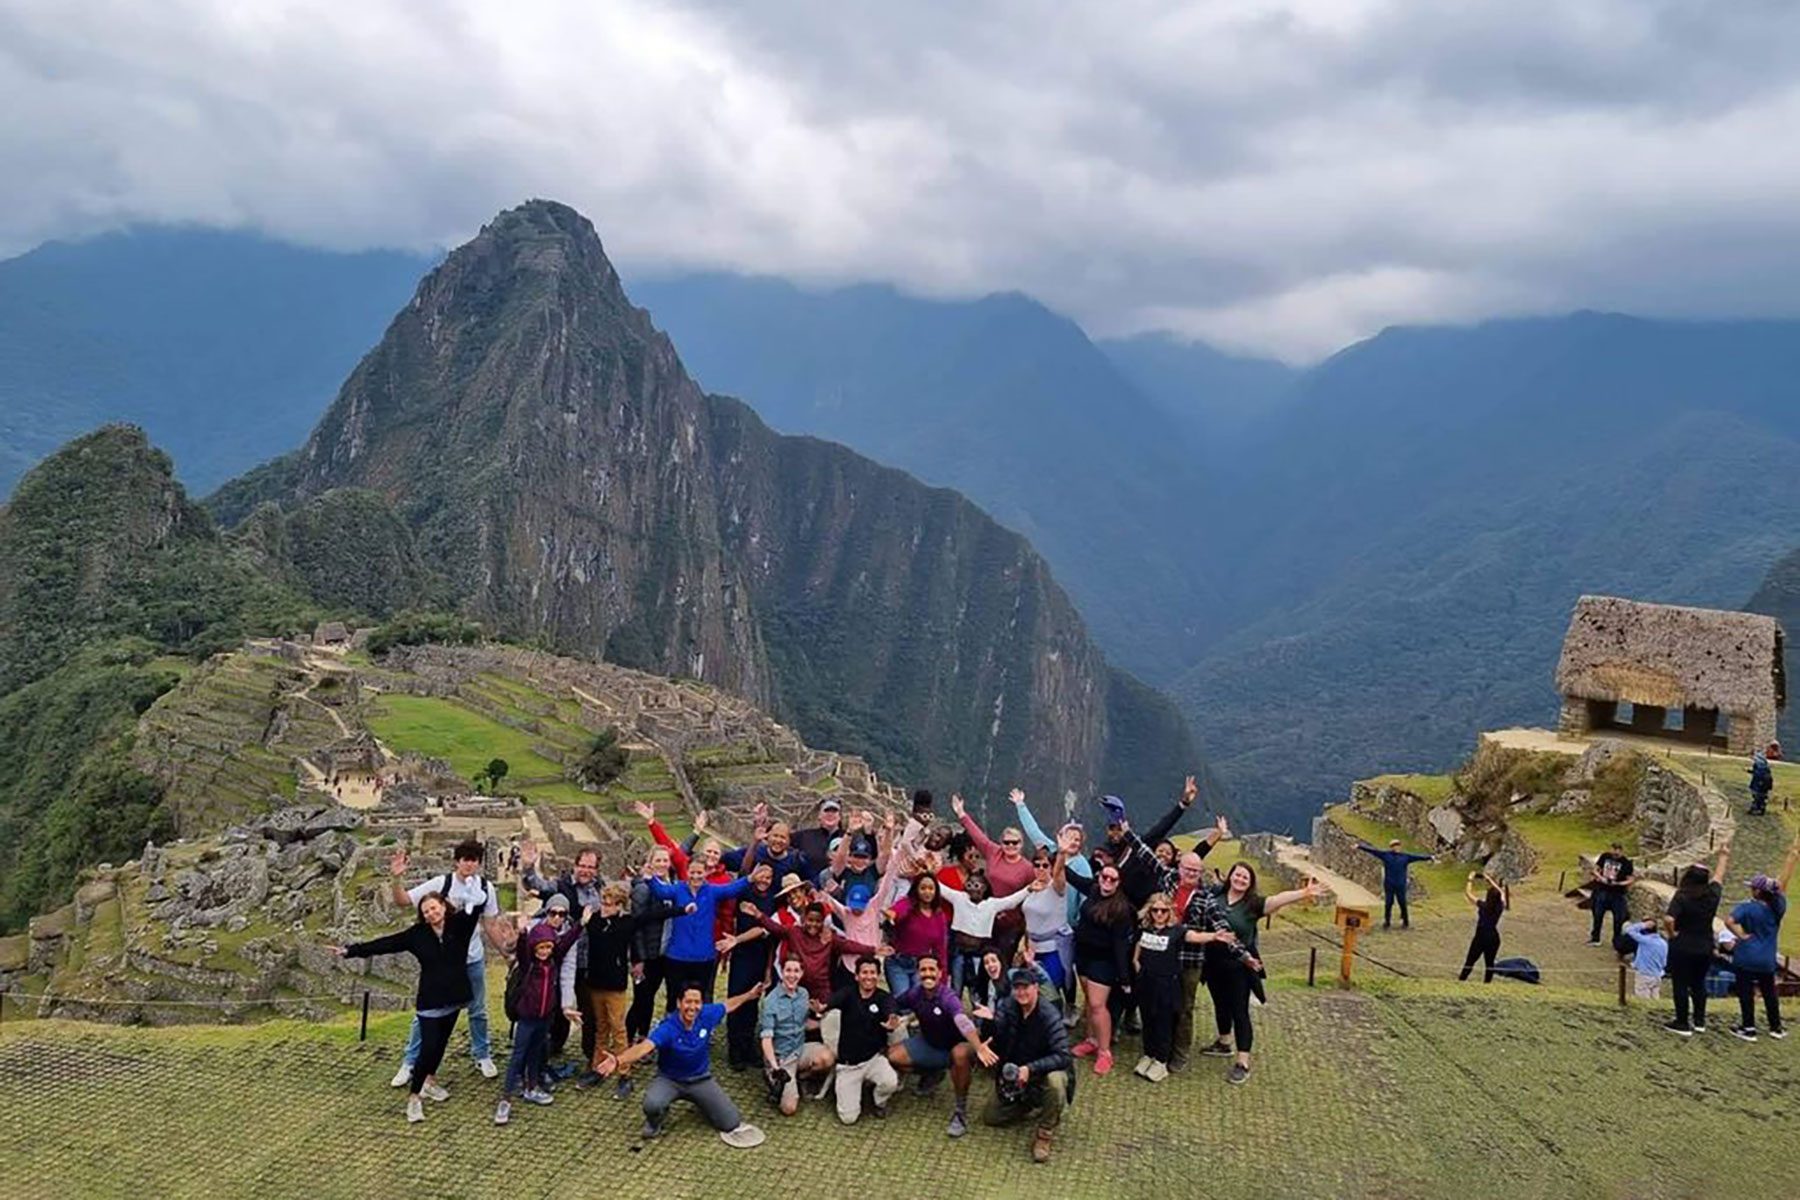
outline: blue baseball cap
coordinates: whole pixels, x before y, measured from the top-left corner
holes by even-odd
[[[1115,795],[1103,795],[1100,800],[1100,804],[1106,812],[1108,825],[1113,826],[1123,825],[1125,818],[1125,802]]]
[[[846,907],[853,912],[862,912],[869,906],[874,894],[873,889],[867,883],[856,883],[849,888],[846,897]]]

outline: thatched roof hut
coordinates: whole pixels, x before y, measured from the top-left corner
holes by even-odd
[[[1686,740],[1728,742],[1714,733],[1718,714],[1730,718],[1729,748],[1742,753],[1774,736],[1775,715],[1786,704],[1782,628],[1773,618],[1755,614],[1646,603],[1613,597],[1582,596],[1575,607],[1556,671],[1556,686],[1564,698],[1564,729],[1575,733],[1611,725],[1620,704],[1633,706],[1633,718],[1619,726],[1643,733],[1663,732],[1667,712],[1683,711]]]

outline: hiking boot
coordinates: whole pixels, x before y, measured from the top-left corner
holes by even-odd
[[[949,1121],[946,1132],[949,1138],[960,1138],[967,1132],[968,1126],[965,1112],[960,1109],[956,1109]]]
[[[1084,1039],[1073,1047],[1071,1053],[1078,1058],[1085,1058],[1095,1055],[1098,1049],[1098,1043],[1092,1039]]]
[[[510,1119],[511,1107],[510,1100],[503,1099],[498,1102],[493,1118],[496,1125],[506,1125]]]
[[[408,1123],[418,1123],[424,1121],[425,1116],[420,1096],[416,1093],[408,1096],[405,1112]]]
[[[602,1077],[596,1072],[591,1069],[582,1072],[576,1079],[574,1085],[577,1090],[583,1090],[601,1083]]]
[[[390,1081],[390,1086],[396,1088],[408,1087],[411,1081],[413,1068],[411,1064],[403,1063]]]
[[[540,1087],[528,1089],[523,1092],[521,1098],[527,1102],[542,1106],[547,1106],[553,1103],[554,1099],[552,1094]]]
[[[1228,1057],[1234,1052],[1232,1044],[1228,1041],[1220,1040],[1209,1045],[1201,1052],[1202,1056],[1217,1057]]]
[[[1051,1156],[1052,1136],[1050,1131],[1040,1128],[1035,1133],[1030,1149],[1030,1154],[1033,1162],[1039,1164],[1046,1163]]]
[[[1229,1084],[1237,1085],[1246,1083],[1252,1072],[1249,1067],[1241,1063],[1234,1063],[1228,1073],[1227,1080]]]
[[[1093,1070],[1096,1076],[1103,1076],[1110,1073],[1114,1065],[1114,1055],[1109,1051],[1102,1050],[1097,1053]]]
[[[1148,1068],[1143,1074],[1148,1081],[1155,1082],[1161,1082],[1167,1079],[1170,1073],[1168,1067],[1160,1061],[1152,1060]]]
[[[633,1089],[633,1081],[627,1077],[618,1080],[614,1088],[613,1094],[615,1099],[623,1100],[629,1096]]]
[[[1674,1020],[1670,1020],[1663,1025],[1664,1029],[1679,1036],[1688,1037],[1692,1035],[1694,1031],[1693,1027],[1686,1023]]]
[[[1735,1026],[1730,1031],[1735,1037],[1748,1042],[1755,1042],[1758,1038],[1758,1030],[1753,1026]]]
[[[443,1102],[449,1100],[449,1092],[442,1086],[434,1080],[423,1083],[420,1093],[424,1098],[437,1102]]]
[[[476,1061],[476,1067],[482,1076],[489,1079],[495,1078],[499,1071],[492,1057],[484,1057]]]

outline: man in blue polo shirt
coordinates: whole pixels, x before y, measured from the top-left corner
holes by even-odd
[[[690,982],[680,990],[676,1007],[650,1033],[646,1040],[617,1055],[608,1052],[595,1067],[602,1078],[655,1052],[658,1056],[658,1073],[645,1090],[641,1103],[646,1118],[641,1136],[648,1138],[658,1136],[671,1105],[680,1098],[694,1104],[728,1144],[743,1147],[759,1144],[765,1138],[761,1131],[744,1123],[740,1111],[712,1077],[710,1066],[710,1037],[730,1013],[745,1003],[754,1003],[763,990],[761,984],[722,1003],[705,1003],[700,985]]]

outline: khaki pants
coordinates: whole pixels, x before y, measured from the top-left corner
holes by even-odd
[[[1189,966],[1182,969],[1177,1000],[1170,1065],[1185,1063],[1190,1056],[1193,1037],[1193,1014],[1199,985],[1201,981],[1201,967]]]
[[[778,1061],[778,1066],[788,1072],[788,1079],[783,1087],[780,1103],[784,1110],[797,1105],[799,1098],[799,1078],[802,1073],[811,1073],[817,1070],[820,1063],[828,1059],[831,1052],[820,1043],[806,1043],[797,1055]]]
[[[1042,1085],[1028,1088],[1022,1100],[1016,1103],[1006,1103],[996,1092],[982,1112],[982,1123],[992,1126],[1005,1126],[1020,1123],[1034,1113],[1038,1113],[1037,1128],[1047,1132],[1057,1130],[1065,1106],[1069,1079],[1066,1071],[1053,1071],[1043,1079]]]
[[[836,1067],[835,1084],[837,1114],[843,1124],[853,1124],[860,1118],[862,1107],[862,1090],[865,1083],[874,1085],[873,1101],[877,1106],[884,1105],[898,1090],[900,1085],[897,1073],[885,1056],[879,1054],[862,1063],[853,1065],[840,1064]]]
[[[1658,976],[1651,977],[1634,971],[1634,994],[1636,998],[1648,1000],[1657,1000],[1660,996],[1662,977]]]
[[[595,1025],[595,1063],[608,1052],[618,1055],[630,1047],[626,1032],[626,1019],[631,1003],[630,992],[623,990],[613,992],[594,988],[588,994],[591,1010],[589,1018]]]

